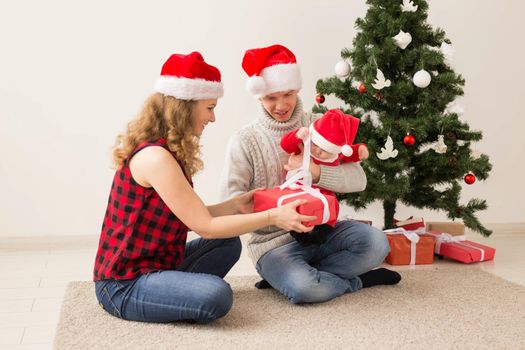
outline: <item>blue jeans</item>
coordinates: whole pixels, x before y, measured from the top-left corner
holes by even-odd
[[[95,285],[97,298],[102,307],[112,315],[127,320],[164,323],[185,320],[200,323],[207,323],[226,315],[231,308],[233,300],[233,294],[230,286],[222,279],[238,260],[242,249],[240,238],[213,240],[207,240],[200,238],[193,240],[186,245],[184,263],[176,270],[167,270],[148,273],[131,280],[109,280],[97,281]]]
[[[358,276],[380,265],[390,250],[388,241],[384,233],[374,227],[355,221],[339,221],[329,235],[326,242],[319,245],[302,246],[296,240],[287,244],[269,251],[260,258],[256,266],[257,270],[261,276],[293,303],[314,303],[327,301],[346,293],[353,292],[362,288],[362,282]]]

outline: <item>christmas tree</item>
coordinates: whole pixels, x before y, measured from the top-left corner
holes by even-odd
[[[426,22],[428,6],[425,0],[367,0],[369,6],[365,18],[358,18],[356,22],[357,34],[350,49],[343,49],[341,53],[342,60],[335,66],[336,76],[318,81],[316,87],[319,94],[313,112],[323,112],[328,109],[321,104],[324,100],[324,95],[332,94],[347,103],[341,110],[360,118],[361,122],[355,143],[362,142],[369,146],[370,156],[362,165],[367,175],[368,183],[366,190],[360,193],[338,194],[338,198],[356,209],[364,208],[375,200],[383,201],[385,229],[393,227],[396,204],[401,203],[413,207],[444,211],[451,220],[462,219],[465,226],[486,236],[492,233],[478,221],[475,211],[487,209],[486,200],[472,199],[463,205],[459,203],[462,183],[472,184],[478,179],[486,179],[491,168],[488,157],[471,149],[471,142],[481,140],[482,132],[470,130],[468,124],[460,120],[462,109],[456,99],[463,94],[464,79],[453,71],[451,60],[453,51],[450,41],[442,29],[434,29]]]

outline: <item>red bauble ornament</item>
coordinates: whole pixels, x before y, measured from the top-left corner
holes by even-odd
[[[469,184],[469,185],[473,184],[476,180],[476,178],[474,174],[470,173],[469,173],[465,175],[464,179],[465,183]]]
[[[362,82],[359,87],[359,91],[362,93],[365,93],[366,91],[366,90],[365,86]]]
[[[325,99],[324,95],[320,94],[317,94],[316,97],[316,101],[319,105],[320,104],[324,103]]]
[[[409,134],[408,134],[404,137],[403,141],[406,146],[410,147],[414,145],[416,141],[415,137],[413,135]]]

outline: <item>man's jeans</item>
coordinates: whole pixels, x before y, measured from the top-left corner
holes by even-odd
[[[358,276],[380,265],[389,251],[388,241],[384,233],[373,227],[359,222],[350,220],[338,222],[326,242],[319,245],[302,246],[296,240],[283,246],[271,250],[263,255],[259,260],[256,267],[260,275],[293,303],[312,303],[328,301],[345,293],[356,291],[362,288],[362,282]]]
[[[240,238],[235,238],[216,240],[207,240],[199,238],[187,243],[184,261],[178,270],[170,270],[154,272],[143,275],[131,280],[105,280],[96,282],[96,295],[99,302],[107,312],[122,319],[147,322],[172,322],[182,320],[193,321],[199,323],[206,323],[222,317],[227,314],[232,305],[233,297],[231,287],[222,279],[240,257],[241,247]]]

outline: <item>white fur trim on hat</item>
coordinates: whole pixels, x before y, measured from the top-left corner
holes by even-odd
[[[341,151],[341,147],[329,141],[320,134],[313,126],[313,124],[311,124],[309,128],[310,133],[311,137],[311,141],[316,145],[322,149],[330,153],[339,154]]]
[[[282,64],[270,66],[262,70],[260,75],[264,80],[266,86],[264,92],[258,95],[261,97],[272,93],[292,90],[300,90],[302,86],[302,82],[299,64],[292,63],[294,64]]]
[[[175,97],[184,100],[192,100],[215,99],[223,96],[223,87],[222,83],[200,79],[192,79],[167,76],[161,76],[157,79],[154,90],[165,95]]]
[[[247,79],[246,84],[246,88],[251,94],[259,96],[263,94],[265,94],[264,93],[266,89],[266,84],[264,80],[261,76],[256,76],[256,75]]]

